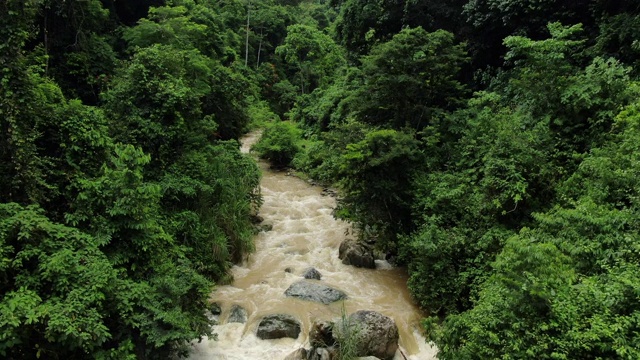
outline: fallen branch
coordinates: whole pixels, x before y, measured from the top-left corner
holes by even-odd
[[[402,350],[403,349],[399,349],[399,350],[401,354],[405,360],[409,360],[408,359]]]

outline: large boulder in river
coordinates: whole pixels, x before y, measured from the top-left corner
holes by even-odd
[[[227,323],[246,323],[247,319],[247,312],[245,309],[238,305],[234,305],[231,309],[230,314],[227,320]]]
[[[260,322],[257,331],[257,337],[261,339],[277,339],[287,337],[295,339],[297,338],[301,331],[301,327],[300,322],[290,315],[284,314],[266,315]]]
[[[360,310],[352,314],[347,318],[346,323],[342,321],[338,321],[334,327],[333,334],[338,342],[342,341],[346,337],[350,337],[350,341],[356,342],[356,355],[361,357],[368,356],[374,356],[380,359],[388,360],[393,359],[398,348],[398,343],[399,335],[397,326],[394,320],[377,312]],[[348,328],[348,332],[344,330]]]
[[[339,290],[327,286],[320,283],[305,280],[301,280],[292,284],[285,292],[286,296],[299,298],[304,300],[328,304],[346,298],[346,294]]]
[[[344,265],[352,265],[357,267],[375,269],[375,258],[372,249],[364,244],[351,239],[347,239],[340,244],[339,251],[339,257]]]

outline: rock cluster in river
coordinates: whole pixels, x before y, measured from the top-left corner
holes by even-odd
[[[309,331],[310,349],[300,348],[288,355],[284,360],[337,360],[340,356],[341,344],[347,342],[353,345],[355,351],[354,355],[359,356],[361,360],[392,360],[398,348],[399,332],[394,320],[377,312],[361,310],[343,318],[330,321],[315,321]],[[318,282],[321,275],[315,268],[307,268],[301,276],[317,280],[300,280],[294,283],[286,290],[285,295],[326,304],[346,298],[346,293]],[[265,340],[287,338],[297,339],[301,332],[301,324],[299,320],[288,314],[265,315],[260,321],[256,331],[256,337]],[[247,323],[247,310],[234,303],[229,312],[227,322]],[[209,312],[217,318],[222,312],[219,304],[215,303],[210,308]]]
[[[332,360],[337,359],[341,342],[348,341],[355,345],[355,355],[370,360],[378,359],[385,360],[393,359],[398,348],[399,335],[397,326],[392,319],[377,312],[361,310],[356,312],[345,318],[332,321],[315,321],[309,333],[311,349],[298,349],[287,356],[284,360]]]
[[[355,355],[367,360],[392,360],[398,348],[399,335],[397,326],[392,319],[377,312],[361,310],[341,319],[314,322],[309,332],[310,349],[300,348],[288,355],[284,360],[334,360],[339,358],[340,344],[346,341],[354,345]],[[296,281],[284,292],[286,296],[324,304],[328,304],[347,298],[345,293],[321,283],[322,274],[311,266],[302,273],[303,280]],[[288,314],[272,314],[262,318],[256,330],[256,336],[264,340],[284,338],[298,338],[301,331],[301,325],[299,320]],[[372,248],[364,243],[353,240],[345,240],[339,247],[339,256],[343,264],[366,268],[375,268],[375,258]],[[232,305],[227,321],[245,323],[247,319],[247,311],[238,305]],[[215,303],[210,310],[211,314],[218,317],[221,312],[219,307]],[[292,268],[287,268],[284,272],[293,272]],[[258,217],[254,221],[258,223],[263,220]]]

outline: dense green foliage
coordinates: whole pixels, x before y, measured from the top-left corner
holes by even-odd
[[[242,8],[241,3],[216,4],[192,0],[160,2],[134,2],[137,9],[144,8],[135,20],[98,1],[6,1],[0,4],[1,33],[4,39],[0,59],[0,190],[0,357],[11,359],[37,358],[58,359],[159,359],[188,354],[188,342],[210,334],[210,321],[203,312],[215,281],[226,279],[229,266],[253,249],[250,215],[260,203],[258,187],[259,170],[252,159],[240,153],[237,139],[248,126],[247,102],[258,92],[235,62],[240,50],[233,47],[237,29],[222,31],[231,21],[241,22],[243,15],[224,6]]]
[[[341,190],[335,215],[352,223],[357,234],[409,270],[409,288],[416,302],[432,315],[423,322],[442,359],[635,359],[640,357],[640,244],[638,222],[640,132],[639,65],[640,6],[637,1],[409,0],[135,0],[7,0],[0,2],[0,178],[0,356],[8,358],[158,359],[187,354],[189,341],[210,333],[204,311],[207,295],[216,281],[227,281],[227,269],[253,248],[249,215],[260,203],[257,166],[238,150],[237,138],[252,124],[264,127],[263,136],[253,150],[278,166],[291,166]]]
[[[282,167],[289,166],[300,149],[299,144],[301,136],[301,131],[294,125],[289,122],[278,121],[268,125],[262,134],[260,140],[251,149],[257,152],[260,156],[270,161],[276,167]]]
[[[320,181],[333,184],[341,190],[335,215],[352,222],[362,240],[374,243],[394,261],[409,268],[409,289],[419,305],[432,314],[424,323],[429,338],[438,345],[440,359],[637,359],[640,323],[637,210],[638,98],[638,34],[640,7],[633,1],[530,2],[515,0],[488,1],[336,0],[327,2],[339,13],[329,33],[344,50],[343,66],[305,58],[295,51],[316,55],[321,42],[312,29],[305,27],[304,42],[300,37],[301,28],[291,27],[280,53],[289,65],[298,65],[287,72],[289,90],[280,92],[280,104],[270,100],[274,110],[296,122],[305,136],[291,165]],[[317,74],[318,82],[303,74]]]

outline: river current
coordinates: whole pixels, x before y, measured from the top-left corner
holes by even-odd
[[[260,232],[255,238],[256,251],[248,256],[247,260],[231,269],[234,280],[231,285],[218,286],[211,296],[211,301],[221,305],[220,325],[212,327],[217,339],[207,339],[195,344],[190,360],[281,360],[300,347],[308,347],[308,331],[315,320],[328,320],[339,317],[344,309],[349,314],[358,310],[371,310],[379,312],[394,319],[399,329],[400,338],[395,360],[435,360],[436,349],[428,344],[420,332],[419,323],[423,315],[413,303],[406,286],[407,276],[403,269],[394,268],[384,261],[376,260],[377,270],[361,269],[342,264],[338,257],[338,247],[343,240],[352,237],[349,224],[333,218],[332,213],[337,201],[320,188],[285,172],[270,170],[268,164],[259,161],[262,172],[261,191],[264,201],[259,213],[265,224],[272,225],[272,230]],[[301,279],[303,271],[314,266],[322,275],[322,283],[343,291],[349,296],[346,300],[326,305],[285,297],[284,292],[292,283]],[[295,316],[302,324],[302,332],[297,339],[260,340],[255,336],[257,326],[264,315],[284,313]],[[240,305],[248,311],[247,323],[225,323],[232,305]],[[242,152],[248,152],[251,145],[257,141],[259,134],[254,132],[242,139]]]

